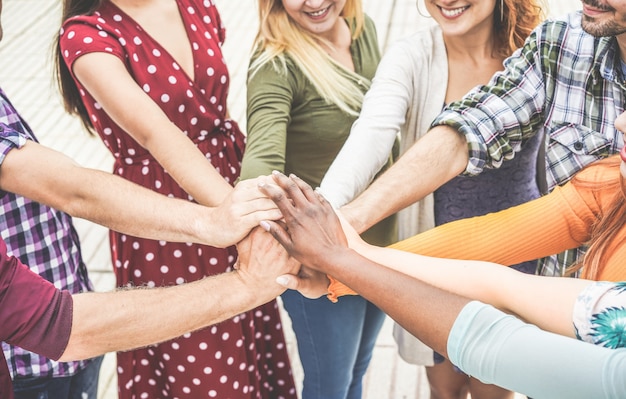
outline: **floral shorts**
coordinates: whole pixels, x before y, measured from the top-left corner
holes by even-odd
[[[588,286],[580,293],[574,306],[573,322],[577,338],[583,341],[613,349],[626,347],[626,282],[594,282]]]

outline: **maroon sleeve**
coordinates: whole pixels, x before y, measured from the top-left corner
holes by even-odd
[[[71,331],[73,303],[71,295],[66,291],[61,292],[50,283],[31,271],[16,258],[7,256],[5,243],[0,240],[0,340],[43,355],[52,359],[58,359],[63,353],[67,345]]]

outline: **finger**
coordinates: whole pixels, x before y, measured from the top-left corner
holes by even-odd
[[[319,287],[311,284],[309,280],[301,278],[295,275],[291,274],[280,275],[275,281],[280,285],[285,288],[299,291],[302,295],[310,299],[316,299],[328,293],[324,287]]]
[[[276,185],[272,184],[267,184],[263,182],[259,182],[259,189],[271,199],[276,205],[284,216],[291,216],[293,213],[293,205],[282,188]]]
[[[257,188],[255,188],[259,194],[259,196],[255,198],[251,198],[245,202],[239,203],[237,207],[233,212],[235,214],[242,217],[262,211],[268,211],[273,210],[278,211],[277,205]]]
[[[308,198],[304,195],[302,191],[295,181],[281,173],[275,170],[272,174],[277,185],[285,191],[287,195],[293,202],[296,207],[301,204],[308,202]]]
[[[309,202],[314,202],[314,203],[319,201],[319,199],[310,185],[305,182],[297,176],[292,173],[289,177],[298,187]]]
[[[263,211],[254,211],[256,212],[240,217],[241,224],[249,228],[258,226],[261,221],[266,220],[271,220],[276,221],[282,219],[283,215],[277,207],[275,209]]]
[[[287,251],[291,256],[292,252],[292,246],[293,244],[290,236],[283,226],[275,222],[265,220],[259,223],[263,229],[271,234]]]
[[[276,278],[276,282],[283,287],[288,289],[297,290],[300,284],[299,283],[300,279],[295,275],[289,274],[285,274]]]

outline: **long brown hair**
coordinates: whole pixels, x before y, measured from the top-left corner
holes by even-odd
[[[523,46],[524,42],[531,32],[545,17],[544,8],[539,0],[496,0],[494,15],[494,29],[496,44],[496,54],[505,57],[510,56],[515,50]]]
[[[54,57],[55,73],[57,84],[63,100],[63,104],[65,109],[69,114],[78,116],[87,130],[92,134],[94,133],[93,127],[87,111],[82,101],[80,93],[66,64],[60,48],[60,32],[56,34],[55,42]],[[61,23],[72,17],[80,15],[90,15],[101,6],[104,0],[64,0],[62,14]]]
[[[600,182],[582,178],[577,175],[572,179],[572,185],[599,190],[613,190],[615,194],[607,210],[603,212],[596,222],[592,225],[590,233],[590,239],[587,244],[588,248],[582,261],[567,270],[568,275],[582,268],[582,277],[591,280],[596,280],[601,273],[604,265],[606,263],[607,251],[614,242],[619,231],[623,228],[626,221],[626,180],[620,175],[620,177],[611,182],[604,181]],[[607,159],[596,162],[593,166],[608,168],[615,170],[619,174],[620,163],[621,161],[618,156],[614,156]]]

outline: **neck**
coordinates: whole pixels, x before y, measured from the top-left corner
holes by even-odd
[[[495,33],[491,25],[482,24],[474,29],[462,35],[446,35],[444,32],[443,36],[449,58],[457,58],[470,59],[477,62],[481,62],[487,59],[495,58],[495,42],[494,37]]]
[[[477,65],[484,64],[486,60],[494,60],[503,61],[502,57],[496,54],[494,44],[492,39],[490,39],[486,42],[478,42],[469,40],[456,40],[448,41],[444,39],[449,59],[465,60]]]
[[[342,18],[338,18],[336,23],[333,28],[326,32],[319,34],[319,37],[331,45],[336,48],[340,48],[345,47],[347,41],[349,47],[351,40],[351,33],[346,21]]]

